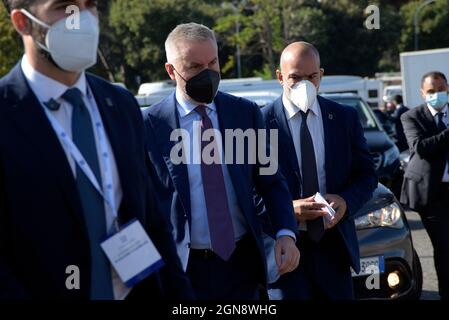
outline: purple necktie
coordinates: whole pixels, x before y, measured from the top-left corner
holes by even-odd
[[[221,164],[211,163],[213,164],[206,164],[201,160],[201,167],[202,177],[208,220],[212,249],[219,257],[226,261],[230,258],[236,246],[232,220],[228,205],[228,201],[224,178]],[[205,106],[201,105],[194,110],[201,116],[201,137],[207,129],[213,129],[212,120],[208,117]],[[201,151],[211,142],[207,142],[202,141]],[[213,141],[215,142],[215,136]]]

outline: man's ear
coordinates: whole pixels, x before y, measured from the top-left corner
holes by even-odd
[[[173,66],[173,65],[167,62],[166,64],[165,62],[165,68],[171,80],[175,81],[176,80],[175,73]]]
[[[11,20],[14,27],[19,34],[24,35],[31,35],[31,23],[29,19],[20,10],[14,9],[11,13]]]
[[[276,72],[277,78],[280,84],[283,85],[284,83],[283,75],[282,74],[281,70],[277,69]]]
[[[426,92],[425,94],[424,90],[421,89],[421,94],[424,100],[426,99]]]
[[[324,75],[324,71],[325,72],[323,68],[320,68],[320,79],[322,79]]]

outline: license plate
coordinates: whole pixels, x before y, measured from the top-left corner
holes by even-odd
[[[361,258],[360,261],[360,272],[357,274],[351,267],[352,277],[357,277],[370,275],[374,273],[384,273],[385,269],[384,257],[382,256],[376,256],[378,257],[373,257]]]

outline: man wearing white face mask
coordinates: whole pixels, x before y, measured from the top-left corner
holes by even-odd
[[[424,75],[422,79],[421,90],[422,96],[426,103],[407,112],[401,118],[411,154],[409,163],[405,173],[401,197],[401,201],[419,213],[424,226],[431,240],[434,250],[434,259],[439,285],[439,293],[442,300],[449,300],[449,126],[448,103],[448,84],[446,76],[440,72],[431,72]]]
[[[23,39],[25,56],[0,82],[0,299],[88,299],[101,300],[172,297],[189,299],[193,296],[189,282],[182,269],[167,222],[156,206],[154,188],[146,172],[150,164],[145,151],[143,120],[138,106],[132,94],[84,71],[95,64],[99,37],[99,25],[96,1],[88,0],[67,1],[49,0],[4,0],[14,26]],[[68,29],[66,3],[79,7],[79,26]],[[150,258],[146,244],[153,243],[161,257]],[[129,239],[138,242],[147,251],[131,250]],[[108,257],[122,257],[123,265],[113,264]],[[121,251],[120,243],[130,251]]]
[[[373,163],[368,150],[357,111],[351,107],[343,106],[323,98],[317,94],[324,70],[320,68],[320,57],[316,47],[306,42],[297,42],[288,46],[283,52],[280,64],[281,68],[277,72],[278,79],[284,90],[284,94],[276,101],[262,109],[268,129],[279,130],[279,166],[288,183],[294,201],[295,215],[300,233],[297,245],[303,257],[298,268],[290,274],[283,275],[269,286],[269,299],[339,300],[353,299],[352,279],[350,269],[351,265],[356,271],[360,268],[358,243],[353,220],[355,214],[362,205],[370,199],[377,184],[377,180]],[[327,220],[323,204],[317,202],[314,197],[319,191],[336,212],[333,220]]]

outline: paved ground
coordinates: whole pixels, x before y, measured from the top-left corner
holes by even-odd
[[[409,210],[406,214],[412,231],[412,235],[415,248],[419,256],[423,271],[423,290],[421,298],[423,300],[439,300],[438,289],[438,284],[434,266],[433,255],[433,249],[429,238],[421,222],[418,214]]]

